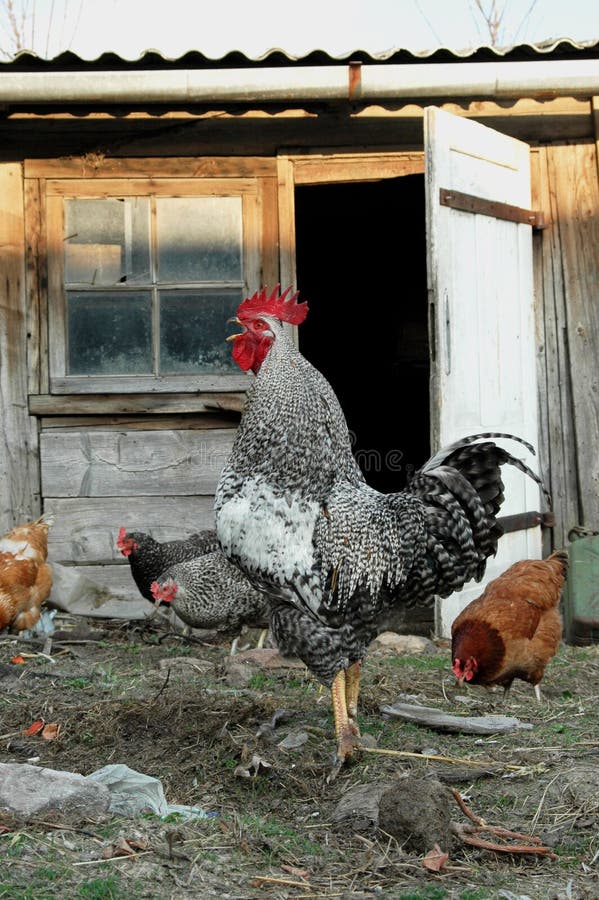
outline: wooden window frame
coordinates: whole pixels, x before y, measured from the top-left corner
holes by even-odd
[[[261,158],[104,160],[93,163],[87,158],[81,160],[27,160],[25,166],[27,209],[27,233],[35,237],[29,242],[28,291],[31,308],[39,310],[39,330],[35,342],[38,352],[38,377],[30,383],[30,407],[43,397],[45,411],[67,411],[69,398],[84,396],[104,397],[107,410],[118,402],[118,396],[165,394],[175,401],[181,396],[196,395],[199,410],[206,394],[244,393],[252,379],[243,373],[183,375],[66,375],[66,297],[63,266],[64,199],[99,199],[128,196],[170,197],[239,196],[242,201],[244,280],[242,291],[251,293],[263,284],[278,282],[278,241],[275,161]]]

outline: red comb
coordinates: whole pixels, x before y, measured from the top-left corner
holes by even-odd
[[[279,296],[280,285],[278,283],[269,296],[267,292],[267,288],[263,287],[261,291],[256,291],[251,297],[244,300],[238,308],[237,314],[242,318],[244,314],[257,313],[271,315],[282,321],[296,325],[301,324],[306,318],[308,311],[307,302],[297,303],[298,291],[288,297],[291,287],[287,287]]]
[[[117,545],[120,549],[120,547],[124,540],[126,534],[126,530],[124,526],[122,526],[119,531],[117,539]]]

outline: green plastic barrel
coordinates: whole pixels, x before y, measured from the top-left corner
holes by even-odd
[[[599,534],[585,532],[583,528],[572,529],[569,536],[572,542],[568,548],[570,562],[567,580],[562,595],[563,600],[565,640],[569,643],[579,645],[599,643]]]

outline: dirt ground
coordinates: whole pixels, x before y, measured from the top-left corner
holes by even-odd
[[[364,666],[360,724],[371,745],[328,784],[334,744],[330,697],[301,665],[276,666],[228,656],[229,646],[174,634],[167,625],[84,621],[60,615],[50,652],[44,657],[40,644],[0,635],[0,762],[35,762],[41,766],[87,775],[112,762],[161,778],[168,802],[200,806],[213,816],[193,820],[144,814],[135,819],[107,816],[101,821],[68,824],[0,822],[0,898],[43,900],[47,898],[261,898],[438,898],[532,900],[595,898],[599,895],[599,713],[599,647],[561,647],[543,682],[544,703],[537,705],[531,687],[517,681],[508,697],[476,688],[457,689],[451,672],[448,646],[438,644],[415,656],[379,650],[370,654]],[[448,858],[438,873],[422,866],[427,835],[421,848],[376,826],[336,818],[338,803],[361,785],[366,798],[382,783],[398,788],[416,784],[408,812],[427,830],[423,784],[446,796],[452,822],[469,823],[449,790],[454,788],[487,823],[538,837],[552,856],[498,852],[447,839]],[[501,713],[533,724],[534,728],[490,737],[445,733],[383,717],[379,707],[401,699],[458,714]],[[39,716],[61,728],[55,741],[22,734]]]

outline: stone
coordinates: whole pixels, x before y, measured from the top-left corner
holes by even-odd
[[[79,774],[39,767],[28,764],[8,763],[0,763],[0,811],[19,820],[41,819],[69,823],[96,820],[108,811],[110,803],[110,792],[104,785],[94,782]]]

